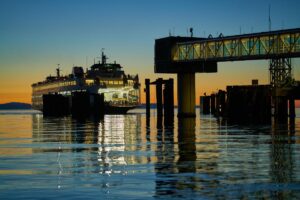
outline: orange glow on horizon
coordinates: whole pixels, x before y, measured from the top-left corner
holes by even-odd
[[[12,102],[16,102],[27,103],[31,104],[31,93],[0,93],[0,104],[2,104]]]
[[[0,104],[2,104],[12,102],[18,102],[27,103],[31,104],[31,92],[29,93],[23,93],[19,92],[21,93],[0,93]],[[153,104],[157,103],[156,102],[155,86],[153,84],[150,88],[150,98],[151,96],[150,102]],[[212,93],[210,92],[216,92],[214,91],[205,91],[200,90],[196,91],[196,105],[199,105],[199,96],[204,94],[202,93],[206,92],[208,95]],[[141,85],[141,103],[144,104],[145,102],[145,94],[144,89],[145,87],[143,83]],[[177,104],[177,95],[176,84],[174,87],[174,102],[176,106]],[[300,108],[300,100],[296,100],[295,102],[295,106],[298,108]]]
[[[196,94],[195,99],[196,105],[199,105],[199,97],[205,93],[209,96],[212,92],[216,92],[220,89],[226,90],[225,89],[227,85],[246,85],[251,83],[251,78],[243,76],[244,75],[237,76],[237,74],[226,73],[222,72],[222,67],[219,73],[207,74],[196,74]],[[31,103],[31,84],[39,79],[44,76],[39,74],[35,74],[30,77],[28,76],[25,80],[14,77],[6,76],[1,77],[0,82],[1,87],[0,90],[0,103],[16,102]],[[147,77],[150,81],[154,81],[158,78],[168,79],[173,77],[174,81],[174,102],[177,106],[177,78],[176,74],[166,74],[144,73],[140,73],[140,84],[141,82],[140,91],[140,97],[141,103],[145,103],[145,94],[144,90],[145,86],[144,82]],[[155,85],[151,85],[150,90],[151,103],[156,104],[156,96]],[[266,77],[264,81],[262,78],[258,80],[260,84],[266,84],[268,81]],[[296,101],[295,104],[296,107],[300,107],[300,101]]]
[[[295,103],[295,107],[300,108],[300,100],[296,100]]]

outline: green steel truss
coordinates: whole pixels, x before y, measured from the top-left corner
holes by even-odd
[[[280,88],[283,87],[289,87],[293,85],[294,84],[294,80],[292,77],[292,69],[291,58],[277,58],[275,59],[271,59],[270,62],[270,69],[269,67],[270,75],[270,83],[272,87]]]
[[[278,31],[274,31],[251,34],[240,35],[224,37],[222,35],[217,38],[198,39],[191,42],[178,43],[173,46],[172,53],[172,60],[176,62],[187,61],[217,61],[215,62],[242,60],[271,59],[270,58],[300,57],[300,28],[296,29],[290,29]]]

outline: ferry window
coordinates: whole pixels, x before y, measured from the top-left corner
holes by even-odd
[[[113,81],[109,81],[109,84],[112,85],[113,83]]]
[[[85,81],[87,85],[91,85],[94,84],[94,80],[87,79],[86,81],[85,79]]]
[[[118,94],[116,93],[115,93],[111,96],[114,98],[118,98]]]

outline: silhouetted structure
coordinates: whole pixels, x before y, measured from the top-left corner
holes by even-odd
[[[210,99],[210,111],[213,115],[216,111],[216,95],[215,94],[211,94]]]
[[[275,122],[280,123],[287,123],[288,121],[288,116],[290,119],[290,123],[293,123],[295,119],[295,100],[299,100],[300,98],[300,86],[299,82],[295,82],[294,84],[289,86],[283,87],[274,87],[272,90],[272,101],[274,105],[274,112]]]
[[[224,116],[225,111],[226,107],[226,92],[222,90],[219,90],[216,95],[216,108],[215,113],[212,114],[215,114],[217,116]]]
[[[104,114],[106,107],[104,103],[104,94],[93,94],[86,92],[73,92],[71,97],[65,96],[58,94],[47,94],[43,95],[43,114],[46,116],[64,116],[72,114],[73,117],[80,118],[86,117],[90,115],[99,116]]]
[[[150,84],[155,85],[156,87],[156,98],[157,116],[173,117],[174,113],[174,92],[173,79],[165,80],[161,79],[163,78],[159,78],[155,81],[150,83],[150,79],[145,79],[145,83],[146,103],[146,115],[150,117]]]
[[[272,115],[272,108],[274,108],[274,112],[273,114],[275,123],[285,124],[289,121],[292,125],[295,120],[295,99],[300,99],[300,85],[279,88],[275,88],[270,85],[246,85],[242,86],[227,86],[227,92],[220,90],[216,93],[214,93],[210,96],[204,96],[200,97],[201,101],[202,114],[209,114],[210,112],[216,116],[220,116],[232,122],[245,123],[271,123]],[[205,100],[209,98],[211,101]]]
[[[43,104],[43,114],[46,116],[61,116],[68,115],[70,112],[70,107],[69,98],[59,94],[46,94],[42,96]]]
[[[168,79],[170,80],[165,80],[163,81],[164,85],[163,94],[164,103],[163,107],[164,109],[164,116],[166,117],[170,116],[173,117],[174,115],[174,83],[173,79]]]
[[[176,73],[178,78],[177,84],[178,92],[178,117],[195,117],[195,73],[199,72],[204,73],[217,72],[217,62],[247,60],[271,59],[270,71],[271,75],[271,84],[275,84],[279,83],[286,86],[286,82],[291,82],[291,71],[290,58],[300,56],[300,28],[295,29],[291,29],[239,35],[225,37],[221,34],[218,38],[172,37],[172,36],[155,40],[155,73]],[[223,94],[220,93],[221,96],[217,96],[216,101],[219,106],[223,106]],[[223,111],[217,106],[218,115]]]
[[[144,90],[146,94],[146,113],[148,119],[150,116],[150,79],[145,79],[145,90]]]
[[[203,96],[200,96],[200,109],[203,114],[210,114],[211,112],[211,104],[210,106],[211,101],[210,103],[211,96],[206,96],[207,95]]]
[[[173,123],[174,113],[174,83],[173,79],[164,80],[161,78],[157,78],[155,82],[150,82],[150,79],[145,79],[145,90],[144,90],[146,94],[146,116],[149,120],[150,114],[150,84],[155,85],[156,87],[156,98],[157,118],[157,123],[158,125],[162,123],[163,118],[162,118],[164,115],[164,124],[168,126],[169,125]]]
[[[151,83],[156,85],[156,102],[157,112],[157,116],[160,117],[163,115],[163,105],[162,86],[163,82],[162,78],[158,78],[155,82]]]
[[[72,109],[72,115],[76,117],[79,117],[91,115],[103,115],[105,112],[104,95],[102,94],[92,94],[85,92],[76,92],[72,94],[72,106],[71,111]]]
[[[242,123],[247,123],[251,122],[256,123],[271,123],[271,89],[270,85],[262,85],[258,86],[227,86],[227,93],[226,112],[226,116],[230,121]]]

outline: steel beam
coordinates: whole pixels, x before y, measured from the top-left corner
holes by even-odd
[[[176,43],[172,48],[172,61],[176,62],[197,61],[201,61],[205,62],[209,61],[216,62],[228,61],[249,60],[266,59],[282,57],[300,57],[300,28],[296,29],[292,29],[258,33],[215,38],[201,39],[195,39],[195,41],[181,42]]]

